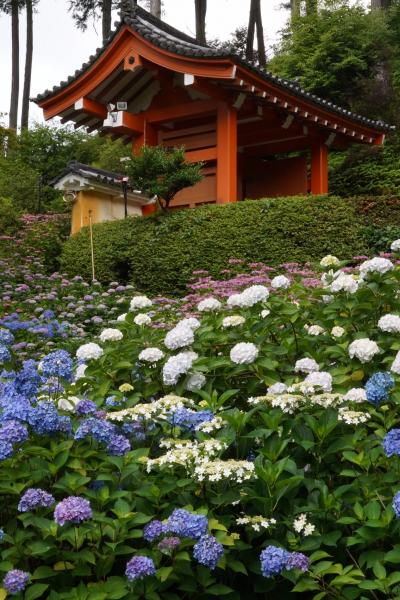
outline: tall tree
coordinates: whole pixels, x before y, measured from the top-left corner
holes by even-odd
[[[206,18],[207,4],[207,0],[195,0],[195,10],[196,32],[196,39],[201,43],[206,43]]]
[[[372,10],[377,9],[387,9],[393,4],[392,0],[370,0],[370,5]]]
[[[112,10],[119,7],[124,8],[124,4],[123,0],[69,0],[69,9],[72,13],[72,16],[78,28],[86,30],[88,22],[91,19],[96,20],[101,18],[102,24],[102,30],[103,44],[111,32],[112,16]]]
[[[246,58],[249,62],[252,60],[255,34],[257,28],[257,47],[258,61],[261,67],[266,65],[266,57],[264,36],[262,20],[261,5],[261,0],[251,0],[250,6],[246,50]]]
[[[102,33],[103,43],[107,39],[111,32],[112,16],[112,0],[102,0],[102,8],[101,6],[102,14]]]
[[[161,19],[161,16],[162,4],[161,0],[149,0],[148,4],[149,8],[151,14],[160,19]]]
[[[290,0],[290,6],[291,18],[292,22],[294,20],[300,16],[301,0]],[[288,7],[289,9],[289,4]]]
[[[307,0],[305,1],[306,15],[309,16],[316,13],[318,10],[318,0]]]
[[[18,0],[11,0],[10,5],[11,18],[12,36],[12,69],[11,92],[10,102],[9,123],[10,130],[11,129],[17,130],[18,116],[19,88],[19,4]]]
[[[21,128],[27,128],[29,120],[29,102],[31,82],[32,67],[33,45],[33,0],[25,0],[26,8],[26,52],[25,61],[24,84],[22,101],[21,122]]]

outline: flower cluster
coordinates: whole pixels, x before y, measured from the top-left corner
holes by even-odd
[[[79,524],[92,518],[92,511],[90,503],[87,499],[77,496],[69,496],[56,505],[54,513],[54,519],[57,524],[61,526],[65,525],[66,523]]]
[[[46,508],[50,508],[54,504],[55,500],[53,496],[49,493],[41,489],[37,488],[30,488],[22,496],[18,505],[18,510],[21,512],[28,512],[41,507]]]

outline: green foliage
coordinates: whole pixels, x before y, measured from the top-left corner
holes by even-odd
[[[151,197],[156,196],[164,208],[168,208],[171,201],[178,192],[197,183],[202,179],[201,171],[202,163],[190,163],[186,161],[184,147],[178,148],[167,148],[160,146],[143,146],[139,153],[130,157],[130,160],[123,162],[124,169],[129,176],[133,187],[140,190]]]
[[[355,203],[335,197],[292,197],[269,200],[248,201],[222,206],[217,205],[200,207],[193,211],[188,210],[99,224],[94,226],[94,242],[97,279],[104,281],[130,279],[138,289],[152,293],[173,294],[182,293],[193,270],[206,269],[213,275],[217,275],[231,257],[277,264],[290,261],[305,262],[330,251],[339,256],[350,256],[364,253],[368,250],[360,232],[360,225],[357,220]],[[83,230],[67,241],[63,249],[62,268],[71,274],[78,274],[90,278],[90,252],[88,230]]]
[[[14,234],[18,230],[20,213],[16,208],[10,199],[6,198],[0,198],[0,235],[4,235],[8,236]]]
[[[275,55],[268,66],[275,74],[292,79],[297,79],[304,88],[330,100],[336,104],[349,107],[354,110],[363,110],[369,117],[382,116],[382,112],[388,109],[388,103],[394,99],[391,89],[383,89],[382,81],[377,77],[386,66],[393,53],[391,46],[392,36],[386,15],[381,11],[369,12],[360,5],[351,3],[347,0],[336,0],[305,16],[299,16],[290,23],[284,33]],[[370,104],[373,96],[374,102]]]

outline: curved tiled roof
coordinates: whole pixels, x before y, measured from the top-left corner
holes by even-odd
[[[66,168],[55,178],[49,183],[53,186],[65,176],[72,173],[91,179],[96,180],[97,182],[117,187],[120,187],[120,184],[117,180],[123,176],[119,173],[115,172],[93,167],[74,160],[68,163]]]
[[[335,113],[367,127],[383,131],[389,131],[396,128],[380,120],[373,120],[350,111],[303,89],[298,83],[275,75],[263,69],[253,66],[234,53],[226,50],[215,49],[200,43],[195,39],[181,32],[152,15],[140,7],[136,6],[128,13],[123,13],[120,21],[103,46],[97,49],[95,54],[66,80],[32,99],[35,102],[39,102],[57,93],[77,79],[94,64],[106,49],[124,24],[129,26],[136,31],[144,38],[159,48],[169,51],[178,55],[207,59],[220,58],[230,59],[236,64],[247,69],[268,82],[285,91],[295,95],[306,101]]]

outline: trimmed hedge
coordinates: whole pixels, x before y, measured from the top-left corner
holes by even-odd
[[[344,199],[337,197],[320,197],[308,196],[249,201],[223,205],[210,205],[191,210],[173,211],[141,218],[131,218],[94,225],[96,278],[104,282],[115,280],[132,282],[141,291],[153,294],[177,295],[185,292],[187,282],[194,269],[205,269],[216,276],[232,257],[275,264],[292,261],[304,262],[317,259],[330,252],[342,258],[368,252],[368,244],[363,232],[367,223],[375,219],[382,225],[392,212],[394,206],[385,204],[388,200]],[[71,275],[91,276],[89,234],[86,228],[65,242],[60,266]],[[400,225],[400,202],[396,200],[396,220]],[[382,214],[382,202],[385,206]]]

